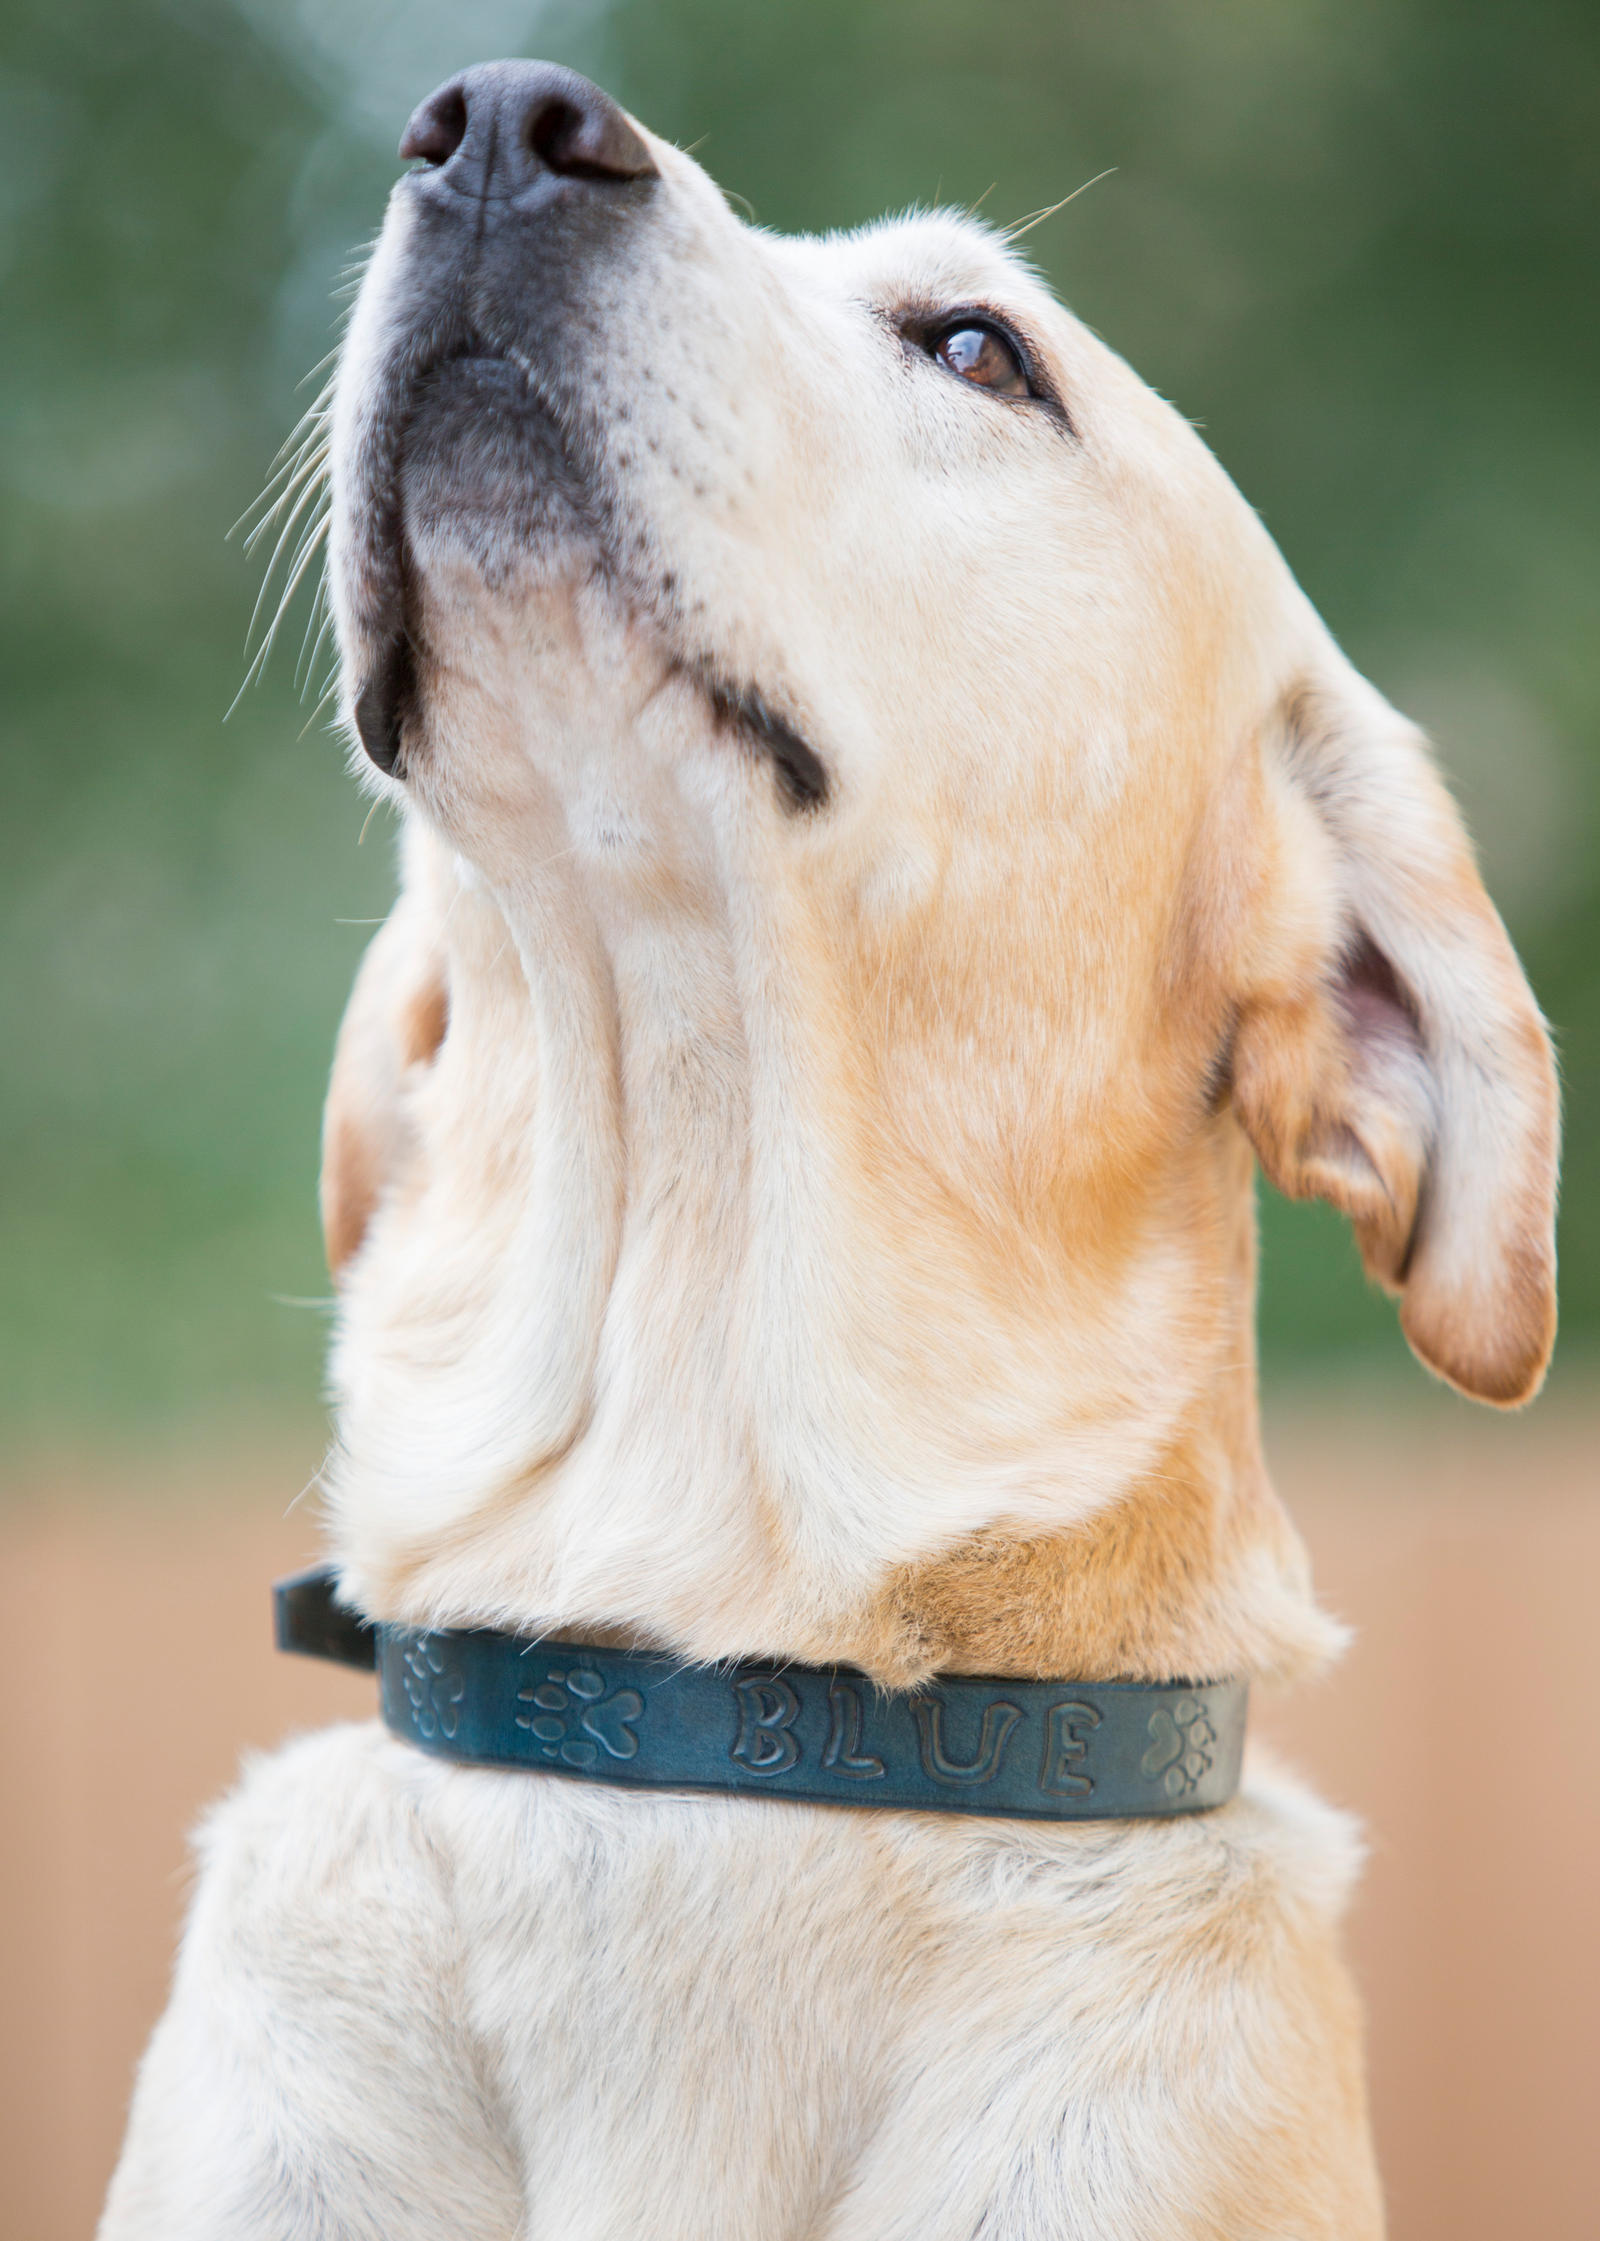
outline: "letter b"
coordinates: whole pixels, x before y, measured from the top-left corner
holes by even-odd
[[[801,1756],[800,1745],[790,1731],[800,1709],[800,1700],[791,1686],[780,1678],[739,1680],[733,1684],[739,1708],[738,1732],[731,1751],[732,1758],[753,1773],[771,1776],[792,1767]]]

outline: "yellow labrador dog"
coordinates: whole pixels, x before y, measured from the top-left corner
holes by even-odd
[[[333,578],[349,723],[407,826],[403,894],[364,962],[338,1046],[326,1128],[325,1217],[341,1291],[330,1531],[345,1598],[373,1619],[670,1651],[685,1669],[741,1658],[855,1669],[889,1692],[962,1673],[1093,1685],[1296,1676],[1338,1647],[1260,1457],[1254,1363],[1253,1156],[1281,1189],[1343,1208],[1422,1361],[1469,1395],[1512,1406],[1537,1390],[1552,1343],[1557,1096],[1544,1028],[1423,741],[1344,661],[1259,524],[1194,433],[979,224],[935,214],[823,239],[781,239],[738,223],[704,173],[567,71],[510,63],[470,71],[423,105],[344,349],[331,420]],[[211,1819],[174,1993],[143,2068],[105,2239],[703,2241],[1309,2240],[1380,2232],[1357,2011],[1337,1937],[1358,1848],[1349,1824],[1266,1764],[1214,1812],[1074,1823],[695,1794],[444,1763],[371,1724],[316,1733],[255,1768]]]

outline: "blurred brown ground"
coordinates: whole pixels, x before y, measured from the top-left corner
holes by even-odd
[[[1594,1672],[1594,1583],[1600,1575],[1600,1416],[1551,1400],[1527,1419],[1504,1423],[1441,1405],[1397,1415],[1357,1400],[1274,1412],[1276,1476],[1311,1543],[1324,1601],[1359,1629],[1355,1648],[1328,1681],[1260,1709],[1260,1723],[1338,1801],[1366,1819],[1374,1849],[1350,1934],[1371,2017],[1373,2093],[1395,2241],[1591,2241],[1600,2217],[1600,1937],[1600,1684]],[[185,1887],[184,1830],[229,1780],[240,1753],[312,1723],[369,1713],[371,1681],[270,1653],[265,1583],[316,1552],[313,1517],[285,1509],[313,1454],[257,1450],[246,1459],[31,1470],[0,1511],[0,1606],[12,1661],[10,1716],[0,1726],[6,1833],[0,1864],[0,2226],[7,2241],[74,2241],[91,2233],[122,2126],[133,2064],[162,2002]]]

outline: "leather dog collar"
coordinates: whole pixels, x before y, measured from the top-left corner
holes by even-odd
[[[652,1788],[756,1794],[814,1802],[1059,1820],[1168,1816],[1217,1807],[1236,1792],[1246,1724],[1248,1682],[1096,1683],[943,1676],[912,1692],[882,1691],[857,1670],[749,1660],[694,1667],[674,1657],[487,1630],[430,1630],[363,1620],[334,1601],[334,1571],[321,1567],[279,1583],[275,1590],[277,1647],[378,1672],[383,1720],[397,1736],[440,1758]]]

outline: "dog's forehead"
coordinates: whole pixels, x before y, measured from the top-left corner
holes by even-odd
[[[1068,318],[1031,267],[1008,247],[1001,233],[959,213],[931,210],[890,217],[852,231],[774,238],[781,257],[801,284],[838,298],[863,302],[880,311],[914,307],[920,311],[982,307],[1035,319]]]

